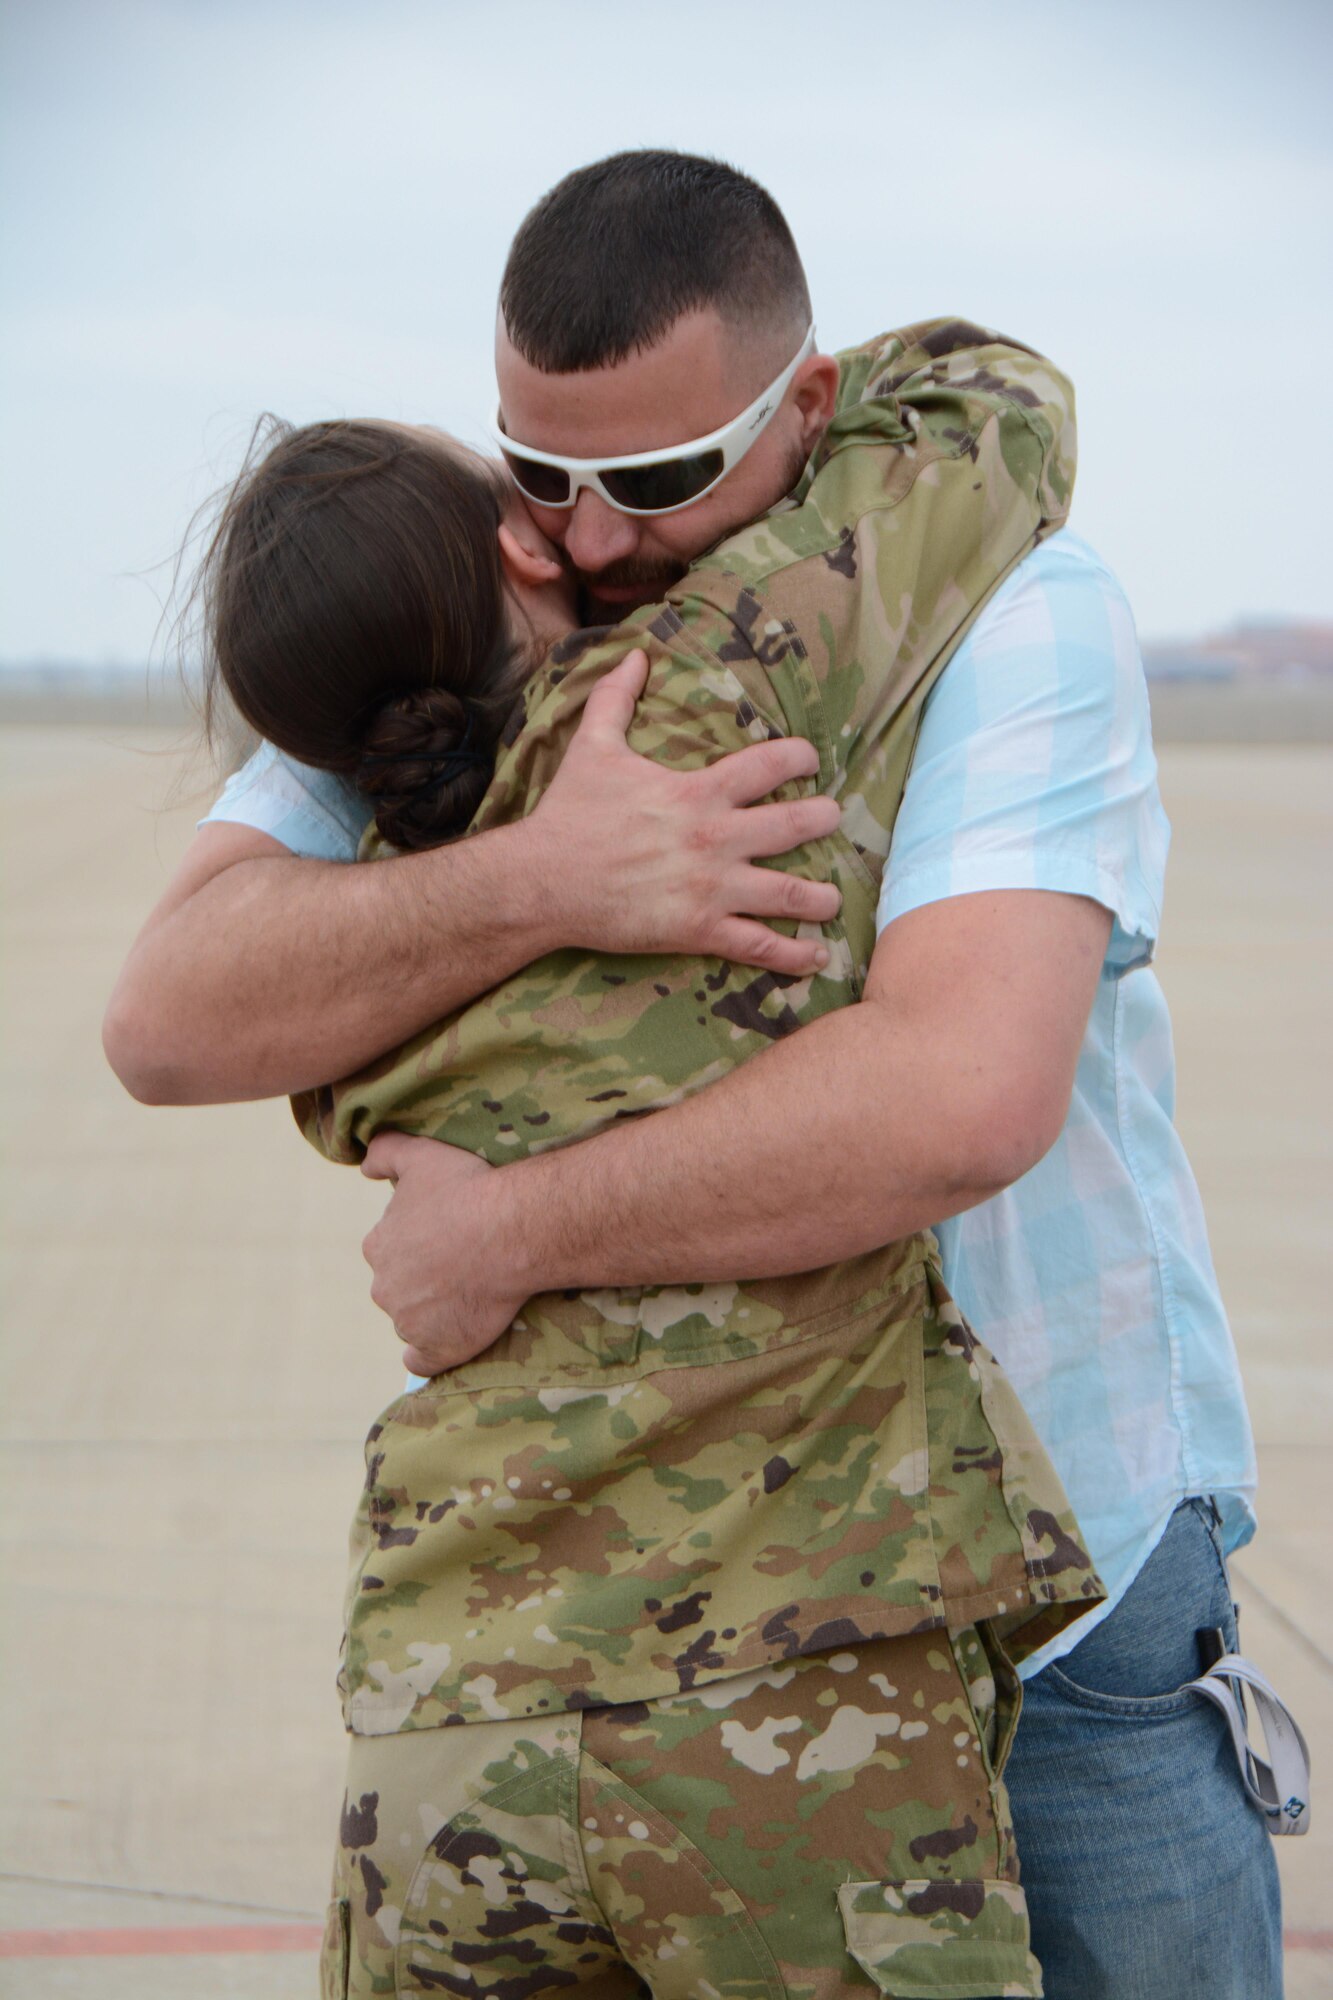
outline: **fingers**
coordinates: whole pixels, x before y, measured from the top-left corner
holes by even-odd
[[[384,1132],[373,1138],[359,1169],[364,1176],[373,1180],[397,1181],[406,1149],[414,1143],[408,1135],[397,1132]]]
[[[841,893],[833,883],[808,880],[774,870],[748,866],[728,877],[725,887],[728,904],[735,914],[769,919],[784,918],[803,923],[824,924],[836,917],[841,907]]]
[[[814,797],[753,806],[735,816],[731,824],[741,852],[746,859],[786,854],[810,841],[829,836],[837,830],[841,819],[841,808],[835,800],[818,795]]]
[[[828,947],[817,938],[784,936],[761,923],[742,918],[728,918],[717,924],[710,940],[711,949],[719,955],[739,964],[751,965],[794,977],[806,977],[823,969],[829,961]]]
[[[649,669],[648,656],[642,648],[635,648],[612,670],[602,676],[588,698],[575,740],[600,744],[613,740],[623,741],[632,720],[635,706],[645,687]]]
[[[818,775],[819,759],[813,745],[801,738],[779,738],[734,752],[710,766],[707,775],[716,785],[720,794],[736,806],[750,804],[762,798],[786,782]]]

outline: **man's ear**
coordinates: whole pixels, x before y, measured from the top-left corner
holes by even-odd
[[[530,588],[537,588],[558,580],[563,574],[562,564],[542,548],[535,546],[541,538],[538,531],[528,523],[526,535],[522,523],[515,525],[506,519],[498,526],[497,533],[503,566],[511,583]]]
[[[833,356],[817,353],[806,360],[797,372],[793,384],[793,397],[801,421],[803,445],[807,452],[813,449],[835,414],[839,377],[838,363]]]

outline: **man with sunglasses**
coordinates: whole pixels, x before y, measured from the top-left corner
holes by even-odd
[[[460,1301],[500,1329],[530,1292],[560,1285],[668,1283],[813,1268],[945,1219],[946,1277],[1016,1380],[1071,1493],[1112,1596],[1109,1618],[1069,1656],[1038,1661],[1010,1772],[1037,1950],[1052,2000],[1279,1992],[1277,1884],[1262,1825],[1223,1758],[1212,1710],[1175,1692],[1202,1668],[1200,1633],[1236,1643],[1220,1552],[1251,1532],[1252,1456],[1234,1363],[1189,1171],[1170,1125],[1169,1027],[1151,972],[1165,843],[1132,628],[1119,588],[1087,549],[1063,535],[1027,560],[987,606],[931,695],[883,886],[880,939],[862,1005],[801,1030],[696,1098],[567,1150],[495,1172],[428,1142],[382,1137],[367,1166],[399,1185],[369,1245],[379,1300],[421,1357],[447,1354]],[[794,745],[722,796],[633,758],[618,739],[634,708],[632,674],[606,681],[551,796],[524,825],[375,870],[317,870],[282,855],[346,856],[360,820],[320,779],[268,757],[220,805],[132,960],[110,1035],[130,1079],[159,1100],[267,1094],[341,1075],[557,942],[716,952],[797,974],[816,962],[817,941],[735,926],[733,911],[824,921],[829,891],[745,864],[819,832],[813,802],[743,809],[733,803],[815,770]],[[838,368],[811,348],[809,305],[762,191],[713,163],[645,153],[600,163],[557,187],[519,230],[506,273],[497,348],[499,446],[535,517],[577,570],[593,610],[616,616],[667,591],[696,557],[737,526],[768,514],[780,544],[784,501],[834,410]],[[696,218],[678,308],[643,336],[641,300]],[[651,853],[653,819],[687,866],[689,921],[673,930],[652,907],[680,909],[680,878]],[[635,218],[644,279],[598,249],[627,207]],[[911,607],[867,601],[867,614],[892,648]],[[528,866],[533,895],[515,911],[511,868]],[[610,860],[619,824],[642,872]]]
[[[497,410],[493,434],[498,450],[534,516],[570,554],[578,551],[588,605],[609,610],[642,602],[645,587],[656,593],[684,573],[683,561],[654,562],[644,545],[670,556],[698,553],[698,537],[710,527],[705,501],[748,460],[718,503],[717,519],[736,526],[735,511],[772,482],[757,446],[805,362],[816,356],[815,328],[810,326],[792,358],[740,413],[702,436],[658,448],[617,455],[572,457],[517,443],[517,436],[568,431],[570,423],[551,409],[547,371],[536,369],[511,342],[502,316],[497,332],[497,374],[508,387],[512,429],[506,429],[503,403]],[[671,429],[681,428],[683,398],[699,392],[699,363],[721,374],[715,329],[708,314],[684,313],[659,345],[638,360],[665,378],[651,387],[640,381],[633,390],[635,407],[649,404],[671,412]],[[803,456],[785,468],[784,489],[794,487],[805,461]],[[824,387],[811,369],[806,385]],[[597,509],[584,495],[596,495],[603,506]],[[671,520],[688,512],[688,521]]]

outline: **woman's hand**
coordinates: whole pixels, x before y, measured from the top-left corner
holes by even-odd
[[[382,1218],[363,1240],[363,1252],[374,1273],[371,1298],[393,1321],[404,1347],[403,1361],[412,1373],[429,1377],[461,1364],[485,1350],[507,1329],[533,1288],[519,1289],[517,1245],[500,1240],[504,1222],[496,1198],[500,1176],[472,1153],[429,1139],[385,1131],[373,1140],[360,1170],[369,1178],[394,1182],[394,1191]]]

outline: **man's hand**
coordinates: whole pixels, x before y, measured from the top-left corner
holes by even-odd
[[[841,899],[836,888],[752,865],[834,832],[841,816],[837,802],[823,796],[756,804],[784,783],[818,773],[818,756],[811,743],[781,738],[738,751],[695,773],[675,772],[631,751],[625,739],[648,673],[647,656],[638,649],[598,682],[556,777],[533,816],[558,871],[549,885],[565,943],[616,953],[678,953],[721,957],[800,977],[827,963],[828,951],[817,939],[785,937],[757,919],[781,917],[822,924],[836,915]]]
[[[371,1298],[393,1321],[404,1347],[404,1363],[414,1373],[428,1377],[475,1357],[504,1333],[531,1292],[514,1274],[520,1262],[517,1243],[502,1243],[499,1213],[492,1193],[502,1177],[471,1153],[428,1139],[387,1131],[373,1140],[361,1169],[368,1178],[394,1182],[394,1192],[381,1220],[363,1241],[363,1252],[374,1273]]]

